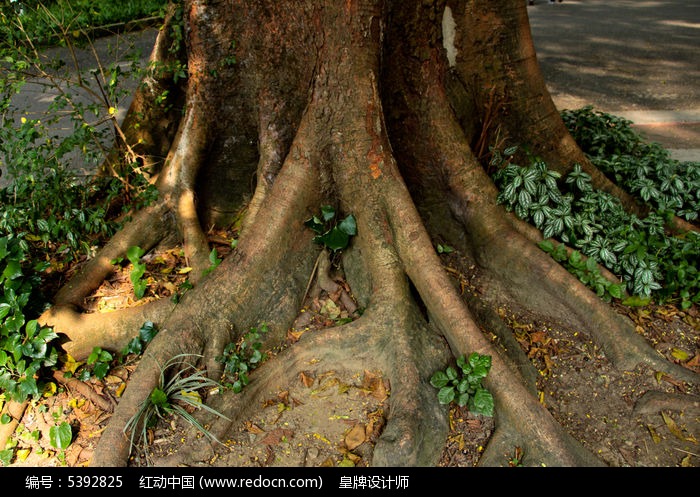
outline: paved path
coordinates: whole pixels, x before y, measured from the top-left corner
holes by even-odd
[[[588,104],[599,110],[629,119],[649,139],[661,143],[679,160],[700,161],[700,0],[564,0],[560,3],[549,4],[547,0],[535,0],[535,4],[527,7],[534,41],[542,71],[558,109],[576,109]],[[123,38],[101,38],[95,43],[105,62],[114,61],[114,49],[123,55],[123,49],[132,42],[141,50],[144,57],[149,55],[156,33],[153,28]],[[45,110],[52,99],[35,85],[27,85],[16,101],[19,108],[28,109],[35,118]],[[77,53],[82,67],[95,66],[93,55],[86,51]],[[128,108],[130,97],[119,103],[119,117]]]
[[[633,121],[637,129],[649,139],[661,143],[678,159],[700,161],[700,1],[696,0],[564,0],[560,3],[549,4],[547,0],[536,0],[535,5],[527,7],[534,41],[541,67],[549,89],[558,108],[576,109],[586,105]]]

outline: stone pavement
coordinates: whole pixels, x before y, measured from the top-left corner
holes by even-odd
[[[551,5],[547,0],[536,0],[535,4],[527,8],[538,60],[554,102],[560,110],[592,105],[596,109],[630,120],[645,138],[661,144],[671,152],[672,157],[682,161],[700,161],[700,1],[674,0],[655,1],[647,0],[564,0]]]
[[[659,143],[669,150],[674,158],[684,161],[700,161],[700,1],[676,0],[566,0],[552,4],[545,0],[537,0],[533,6],[526,6],[539,62],[553,100],[560,110],[592,105],[595,109],[628,119],[648,139]],[[121,38],[99,38],[95,45],[97,52],[103,54],[103,61],[114,61],[114,47],[123,48],[131,44],[141,50],[144,60],[148,57],[157,31],[151,28]],[[28,110],[31,117],[39,117],[51,100],[51,96],[28,84],[25,91],[17,96],[17,107]],[[90,51],[78,51],[81,67],[86,68],[95,63]],[[118,106],[118,116],[122,118],[131,99],[126,97]]]

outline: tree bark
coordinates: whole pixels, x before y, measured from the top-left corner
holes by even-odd
[[[139,123],[139,136],[148,157],[169,149],[155,180],[160,192],[158,203],[141,212],[60,294],[42,320],[66,336],[66,346],[74,356],[86,356],[95,344],[117,350],[125,345],[141,319],[157,322],[161,330],[146,352],[99,443],[91,464],[99,466],[127,465],[131,448],[123,429],[158,382],[161,365],[176,354],[202,354],[211,376],[221,375],[212,358],[221,354],[224,345],[260,322],[271,323],[265,346],[285,349],[262,368],[254,387],[215,401],[233,423],[219,421],[214,429],[221,434],[235,426],[262,392],[295,377],[312,357],[335,367],[378,367],[391,383],[390,415],[371,459],[375,465],[435,466],[447,432],[446,414],[429,382],[430,375],[457,357],[475,352],[493,357],[486,384],[496,400],[496,429],[480,463],[484,465],[506,465],[513,446],[524,447],[534,465],[596,466],[604,463],[570,436],[535,397],[521,357],[513,357],[490,338],[490,329],[504,327],[488,309],[493,297],[512,298],[528,308],[589,330],[620,369],[646,363],[683,381],[698,383],[696,374],[660,359],[629,322],[600,300],[522,234],[528,230],[496,203],[496,190],[485,169],[490,148],[524,143],[562,173],[580,162],[593,177],[595,186],[617,195],[629,209],[638,210],[636,202],[591,166],[566,130],[540,75],[529,29],[525,3],[519,0],[424,1],[394,2],[378,0],[257,2],[185,0],[182,6],[188,79],[181,90],[183,113],[172,133],[172,115]],[[195,287],[176,305],[154,303],[110,315],[86,315],[76,309],[110,271],[107,262],[134,243],[149,249],[176,232],[193,269]],[[303,302],[320,250],[303,223],[323,205],[332,205],[339,213],[355,215],[359,232],[342,255],[342,265],[356,302],[365,311],[355,321],[288,344],[285,337]],[[489,282],[482,296],[464,300],[443,268],[432,240],[443,236],[480,266]],[[209,248],[205,233],[213,224],[226,226],[244,205],[246,213],[237,248],[212,272],[207,274]],[[154,85],[136,95],[139,108],[153,109]],[[165,58],[160,40],[153,58]]]

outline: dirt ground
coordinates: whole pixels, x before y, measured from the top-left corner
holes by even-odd
[[[611,467],[700,467],[700,391],[641,367],[633,371],[617,371],[582,330],[574,330],[515,308],[493,303],[540,374],[540,399],[562,426]],[[285,389],[269,392],[256,414],[243,422],[220,443],[211,443],[180,418],[166,419],[150,430],[147,450],[134,451],[131,467],[188,465],[268,467],[371,466],[373,446],[385,426],[391,387],[379,371],[350,371],[339,369],[303,374]],[[54,389],[28,407],[12,440],[16,445],[12,466],[87,466],[102,432],[110,418],[109,406],[117,403],[138,361],[138,355],[114,366],[102,380],[93,378],[82,384],[56,381]],[[700,373],[700,314],[695,306],[683,312],[672,306],[615,307],[635,322],[638,331],[664,356]],[[467,467],[476,466],[494,428],[494,418],[471,414],[465,407],[445,406],[450,425],[439,467]],[[321,333],[324,327],[339,324],[348,315],[338,295],[311,294],[294,328],[289,330],[288,347],[306,333]],[[184,279],[176,250],[152,255],[148,263],[150,298],[166,298]],[[123,267],[86,302],[96,311],[135,304],[127,266]],[[442,255],[445,265],[463,290],[474,290],[479,279],[455,253]],[[66,420],[73,428],[73,441],[64,452],[50,446],[50,428]],[[639,399],[651,392],[679,395],[691,400],[679,405],[662,400],[642,404]],[[512,466],[533,464],[517,446],[511,454],[504,454],[504,463]],[[182,461],[178,449],[198,442],[200,461]],[[218,237],[225,257],[225,234]]]

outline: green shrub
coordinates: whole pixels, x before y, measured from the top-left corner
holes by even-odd
[[[55,366],[58,360],[58,351],[52,342],[59,336],[50,328],[39,325],[36,318],[43,309],[44,300],[39,290],[41,280],[38,274],[45,269],[45,264],[31,265],[27,257],[27,244],[22,238],[6,236],[0,238],[0,389],[8,400],[23,401],[30,397],[38,396],[43,391],[42,379],[46,369]]]
[[[683,309],[700,302],[700,278],[697,270],[700,259],[700,236],[695,231],[672,237],[665,232],[665,215],[656,210],[643,219],[626,212],[617,198],[607,193],[593,189],[589,175],[577,164],[565,178],[548,169],[544,162],[534,158],[529,166],[520,166],[506,159],[500,154],[494,154],[497,167],[493,177],[499,190],[498,201],[520,218],[532,224],[542,231],[543,236],[565,243],[591,260],[604,266],[618,276],[631,294],[641,297],[653,297],[660,302],[678,300]],[[604,283],[598,271],[593,270],[593,263],[567,257],[557,257],[560,262],[567,261],[567,267],[601,296],[608,298],[619,295],[618,288]],[[546,244],[541,247],[554,255],[555,246]]]

